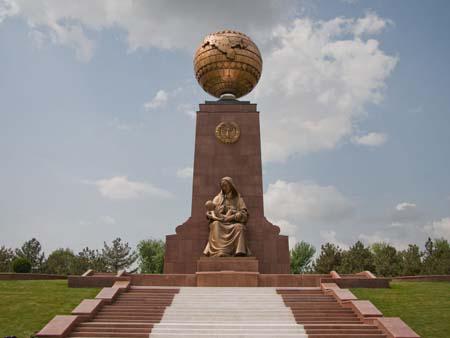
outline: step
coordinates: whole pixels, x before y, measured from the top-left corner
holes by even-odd
[[[281,324],[275,323],[271,324],[263,323],[258,323],[254,324],[248,323],[214,323],[198,322],[196,323],[163,323],[155,324],[154,328],[163,328],[170,329],[177,328],[183,330],[188,330],[198,328],[205,328],[213,330],[224,329],[230,329],[251,328],[274,329],[278,330],[285,329],[296,329],[298,328],[303,330],[303,326],[298,324]]]
[[[78,327],[71,332],[75,333],[82,332],[84,333],[89,332],[119,332],[141,333],[149,333],[151,330],[151,328],[135,328],[131,327],[125,328],[120,328],[102,327],[98,328],[88,327]]]
[[[337,329],[346,328],[350,329],[359,328],[364,328],[377,329],[377,326],[368,324],[359,323],[357,324],[311,324],[305,325],[306,330],[307,329],[316,329],[320,328],[331,329]]]
[[[306,332],[309,334],[323,334],[327,333],[328,334],[332,333],[335,334],[339,333],[341,334],[346,333],[350,333],[357,334],[355,333],[375,334],[381,334],[381,331],[376,329],[315,329],[313,330],[307,330]]]
[[[349,338],[353,337],[358,338],[387,338],[387,336],[383,334],[361,334],[357,333],[355,334],[348,333],[342,334],[336,334],[330,333],[332,334],[308,334],[307,338]]]
[[[101,328],[103,327],[126,328],[134,327],[139,328],[150,328],[150,330],[153,326],[153,324],[145,323],[136,324],[130,323],[114,322],[106,323],[94,322],[90,321],[92,322],[84,322],[80,323],[78,327],[86,327]]]
[[[218,334],[204,333],[206,334],[198,333],[193,334],[179,333],[180,334],[172,333],[157,333],[155,334],[151,333],[149,338],[181,338],[179,337],[188,338],[206,337],[213,338],[225,338],[232,337],[236,338],[236,334],[228,334],[222,333]],[[293,337],[302,338],[308,338],[308,335],[304,334],[292,333],[281,333],[274,334],[270,333],[266,334],[262,333],[257,334],[253,334],[240,334],[239,337],[246,338],[260,338],[258,337],[273,338]]]
[[[306,334],[303,329],[261,329],[253,327],[254,328],[241,328],[219,329],[203,328],[181,329],[176,329],[156,328],[152,330],[152,333],[178,333],[195,334],[193,333],[203,334],[207,333],[216,334],[220,333],[240,335],[241,334],[265,334],[269,333],[273,334],[280,333],[289,333]]]
[[[150,331],[142,333],[126,332],[116,332],[112,331],[108,332],[99,332],[95,331],[97,332],[74,332],[69,335],[69,337],[75,337],[73,336],[80,337],[119,337],[138,338],[147,338],[149,335]]]

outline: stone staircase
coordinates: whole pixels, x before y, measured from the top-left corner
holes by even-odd
[[[70,338],[85,337],[124,337],[148,338],[154,324],[159,322],[163,316],[166,307],[170,305],[178,289],[174,288],[146,288],[132,287],[126,292],[120,294],[112,304],[104,305],[91,320],[81,323],[73,329],[69,336]]]
[[[282,299],[276,292],[276,288],[228,287],[195,287],[191,288],[181,288],[179,293],[175,297],[171,306],[167,308],[160,323],[155,325],[151,333],[151,338],[192,337],[295,337],[306,338],[305,330],[302,325],[297,324],[291,310],[284,304]]]
[[[351,308],[342,306],[332,295],[327,295],[319,288],[297,288],[293,289],[278,289],[277,291],[282,297],[285,304],[291,309],[297,323],[304,325],[305,330],[309,338],[320,338],[324,337],[343,338],[348,337],[371,338],[378,338],[387,337],[377,326],[364,323]]]
[[[333,296],[325,294],[320,288],[291,288],[287,289],[240,287],[198,287],[170,288],[138,287],[134,286],[126,292],[120,293],[112,304],[104,305],[91,320],[79,324],[70,333],[70,338],[89,337],[114,337],[118,338],[131,337],[141,338],[148,337],[154,338],[233,337],[258,337],[341,338],[345,337],[376,338],[386,337],[376,326],[363,323],[352,310],[339,304]]]
[[[348,290],[341,289],[334,283],[322,283],[320,287],[297,287],[285,288],[263,287],[173,287],[131,286],[129,282],[117,282],[113,287],[102,289],[95,299],[82,301],[70,316],[57,316],[35,336],[43,338],[78,338],[85,337],[144,338],[244,337],[249,338],[265,337],[280,338],[288,337],[311,338],[382,338],[393,337],[420,338],[409,327],[398,318],[385,318],[369,301],[359,300]]]

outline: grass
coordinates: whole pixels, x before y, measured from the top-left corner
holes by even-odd
[[[41,329],[55,314],[70,314],[71,310],[84,298],[94,298],[100,289],[88,288],[75,289],[67,287],[67,282],[63,280],[52,280],[50,281],[0,281],[0,337],[15,335],[19,338],[27,338]],[[391,317],[400,317],[420,335],[424,338],[450,338],[450,282],[391,282],[391,289],[352,289],[353,293],[360,299],[368,299],[383,312],[384,316]]]
[[[450,338],[450,282],[391,282],[391,289],[352,289],[352,292],[360,299],[365,299],[369,300],[387,317],[399,317],[423,338]]]
[[[82,299],[95,297],[99,290],[95,288],[84,288],[80,289],[67,287],[67,281],[63,280],[37,280],[35,281],[0,281],[0,337],[11,336],[15,336],[19,338],[27,338],[41,329],[50,320],[57,314],[69,314],[79,304]]]

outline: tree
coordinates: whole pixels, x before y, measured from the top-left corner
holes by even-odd
[[[143,240],[138,243],[137,247],[139,259],[139,269],[141,273],[155,273],[159,274],[163,273],[164,259],[165,247],[165,243],[161,240],[156,240],[150,239],[148,240]]]
[[[73,274],[73,275],[82,273],[81,268],[77,262],[77,258],[72,250],[60,248],[53,251],[48,257],[45,266],[45,271],[51,274],[66,275]]]
[[[433,241],[429,236],[425,244],[425,250],[424,254],[425,258],[431,256],[432,256],[434,249],[434,245]]]
[[[376,243],[372,245],[372,250],[374,255],[374,259],[375,273],[378,275],[387,277],[396,276],[401,273],[401,256],[399,255],[394,247],[386,243]]]
[[[15,256],[13,250],[5,247],[6,246],[1,246],[0,249],[0,272],[8,272],[12,271],[12,262]]]
[[[31,268],[32,266],[30,262],[27,258],[23,257],[17,257],[13,260],[12,265],[13,271],[17,273],[29,273],[31,272]]]
[[[374,268],[373,261],[373,257],[372,253],[369,248],[364,246],[364,244],[360,241],[358,241],[346,251],[342,252],[342,260],[341,264],[338,268],[338,272],[346,274],[350,274],[368,270],[372,272]]]
[[[76,269],[79,271],[84,272],[91,269],[97,272],[107,272],[107,268],[105,260],[102,254],[97,250],[90,249],[86,246],[82,251],[78,253],[77,258],[77,263],[79,267]]]
[[[25,242],[20,249],[16,249],[15,255],[18,257],[26,258],[31,264],[31,272],[39,272],[42,270],[45,256],[40,243],[37,239],[33,238],[30,240]]]
[[[291,266],[291,273],[296,274],[303,273],[307,272],[311,270],[311,266],[312,260],[316,250],[312,245],[304,241],[299,242],[301,243],[297,243],[292,250],[291,248],[290,254],[291,258],[290,262]]]
[[[433,242],[429,237],[425,246],[426,250],[424,254],[424,258],[422,268],[422,273],[427,274],[450,274],[450,245],[448,241],[444,239],[435,239]]]
[[[129,248],[128,242],[122,242],[121,238],[117,238],[113,241],[111,246],[108,246],[104,241],[104,247],[102,250],[102,255],[107,267],[108,271],[115,272],[129,267],[135,262],[137,258],[137,254]]]
[[[417,245],[409,244],[407,249],[400,252],[401,262],[401,274],[405,276],[409,276],[416,275],[420,274],[422,267],[422,260],[421,262],[422,254],[418,246]]]
[[[314,264],[314,271],[318,273],[328,273],[333,270],[336,270],[339,265],[340,267],[341,261],[341,257],[342,253],[340,248],[331,243],[327,243],[321,246],[321,251],[320,255],[317,259]]]

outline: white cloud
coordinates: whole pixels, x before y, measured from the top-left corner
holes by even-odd
[[[100,220],[100,222],[105,224],[110,225],[116,224],[116,221],[114,217],[105,215],[106,216],[101,216],[99,220]]]
[[[365,116],[364,108],[367,103],[378,104],[382,99],[386,81],[397,63],[397,58],[386,54],[381,50],[379,42],[374,39],[363,38],[355,33],[377,33],[377,24],[364,24],[357,20],[337,18],[329,21],[315,21],[308,19],[297,19],[287,26],[279,26],[272,34],[273,49],[264,55],[264,69],[260,84],[256,87],[254,96],[260,107],[263,138],[263,161],[283,161],[293,154],[303,154],[326,149],[333,149],[343,138],[351,136],[357,121]],[[371,13],[359,20],[375,21],[366,17],[376,15]]]
[[[159,90],[154,97],[150,101],[145,103],[144,106],[145,110],[149,111],[158,108],[160,108],[166,105],[167,101],[168,101],[169,95],[166,91],[162,90]]]
[[[396,228],[396,227],[400,228],[405,226],[405,223],[394,221],[389,225],[388,225],[389,227]]]
[[[80,25],[76,24],[70,24],[62,25],[56,22],[52,22],[48,25],[51,29],[50,37],[53,43],[61,45],[65,45],[75,50],[76,58],[80,61],[85,62],[90,61],[93,55],[94,46],[94,42],[88,38],[84,33],[83,29]]]
[[[354,23],[352,29],[354,34],[358,36],[364,34],[378,34],[382,32],[388,25],[392,25],[394,23],[390,20],[384,19],[379,17],[376,13],[372,12],[367,12],[365,17],[357,19]]]
[[[279,180],[274,183],[269,185],[267,191],[264,195],[265,214],[272,222],[280,227],[282,234],[289,236],[289,242],[291,249],[300,238],[305,239],[305,232],[312,228],[319,228],[331,225],[336,225],[350,219],[353,215],[354,211],[353,203],[343,195],[333,186],[321,186],[311,182],[288,182]]]
[[[371,245],[375,243],[385,242],[389,244],[390,240],[388,237],[382,235],[381,232],[376,232],[370,235],[365,234],[361,234],[359,235],[359,239],[363,241],[367,244]]]
[[[281,219],[294,220],[296,224],[324,223],[329,222],[337,223],[349,218],[353,214],[354,208],[353,204],[333,186],[321,186],[311,182],[288,182],[279,180],[272,184],[269,184],[267,192],[264,195],[264,199],[266,214],[273,219]]]
[[[94,41],[97,33],[105,29],[114,28],[124,31],[130,52],[142,48],[180,48],[192,53],[205,34],[227,27],[244,31],[255,39],[263,51],[264,67],[261,81],[254,94],[262,112],[263,160],[282,161],[294,154],[302,154],[327,149],[333,149],[342,139],[352,136],[356,122],[365,115],[364,108],[367,103],[379,103],[382,99],[386,81],[396,64],[397,58],[386,54],[381,50],[378,41],[367,36],[379,33],[391,22],[370,11],[360,18],[337,18],[327,21],[315,21],[307,18],[291,20],[299,13],[299,5],[295,1],[251,0],[243,2],[226,2],[215,0],[200,4],[192,1],[177,2],[132,0],[114,1],[103,0],[77,1],[51,0],[14,0],[20,9],[17,14],[25,18],[31,30],[36,32],[38,45],[45,41],[44,34],[52,42],[73,48],[80,60],[87,61],[92,57],[95,46]],[[162,92],[144,106],[147,110],[163,106],[168,98]],[[192,110],[186,110],[192,116]]]
[[[273,223],[274,224],[280,227],[280,234],[282,235],[286,235],[288,236],[289,244],[289,248],[292,249],[298,241],[296,235],[299,228],[299,226],[292,223],[286,220],[280,219],[282,220],[274,220]]]
[[[98,180],[94,182],[87,182],[96,186],[103,197],[111,199],[130,199],[141,198],[147,195],[162,198],[168,198],[172,196],[168,191],[156,187],[149,183],[135,181],[131,181],[125,176],[116,176],[111,178]]]
[[[13,16],[18,14],[20,10],[19,7],[15,1],[11,0],[0,0],[0,23],[6,19],[8,17]]]
[[[418,209],[416,203],[406,202],[402,202],[397,204],[392,214],[392,222],[391,227],[398,227],[402,226],[406,224],[418,224],[422,217],[421,213]]]
[[[343,242],[338,240],[336,237],[336,232],[332,230],[321,230],[320,233],[320,235],[324,242],[327,242],[332,243],[338,246],[343,249],[348,249],[348,245],[347,244]]]
[[[448,218],[442,218],[441,220],[432,222],[424,227],[424,229],[431,237],[435,238],[439,238],[443,237],[445,239],[450,240],[450,217],[446,217]]]
[[[391,236],[390,236],[382,231],[376,231],[376,232],[369,235],[365,234],[361,234],[359,235],[359,239],[366,243],[367,245],[371,245],[375,243],[387,243],[393,246],[398,250],[402,250],[406,249],[411,242],[407,241],[409,240],[405,238],[398,238]],[[399,234],[397,234],[393,233],[394,236]]]
[[[35,30],[31,29],[28,35],[32,42],[35,48],[40,49],[38,48],[42,48],[49,39],[49,37],[45,34],[38,30]]]
[[[93,223],[90,221],[85,220],[81,220],[77,223],[79,223],[79,225],[84,226],[91,226]]]
[[[192,104],[179,104],[177,108],[177,110],[182,112],[191,118],[194,119],[196,118],[196,107]]]
[[[404,202],[397,204],[398,205],[394,208],[399,211],[404,211],[410,209],[415,209],[417,207],[416,204],[407,202]]]
[[[176,175],[179,178],[192,178],[193,174],[193,168],[191,167],[187,167],[177,170]]]
[[[0,0],[0,20],[6,16],[17,15],[23,16],[31,29],[35,29],[56,37],[55,42],[68,45],[75,49],[80,59],[85,60],[92,56],[92,44],[86,45],[88,33],[93,34],[109,28],[117,28],[124,31],[129,50],[133,51],[142,48],[159,48],[168,49],[181,48],[191,52],[200,42],[205,35],[211,32],[227,28],[238,29],[246,32],[254,36],[267,36],[275,25],[294,13],[296,4],[291,0],[276,1],[272,0],[249,0],[244,2],[233,0],[225,2],[217,0],[199,3],[192,0],[169,2],[162,0],[123,0],[119,1],[101,0]]]
[[[96,221],[88,220],[81,220],[77,223],[82,226],[93,226],[93,225],[101,223],[101,224],[112,225],[116,224],[116,221],[114,217],[105,215],[106,216],[100,216]]]
[[[144,127],[144,123],[142,122],[136,122],[130,123],[123,121],[120,119],[116,117],[115,117],[110,121],[109,121],[108,125],[120,131],[125,132],[129,132],[137,130]]]
[[[352,138],[352,142],[356,144],[370,146],[379,146],[385,144],[388,138],[386,134],[382,133],[381,133],[372,132],[362,136],[355,136]]]

